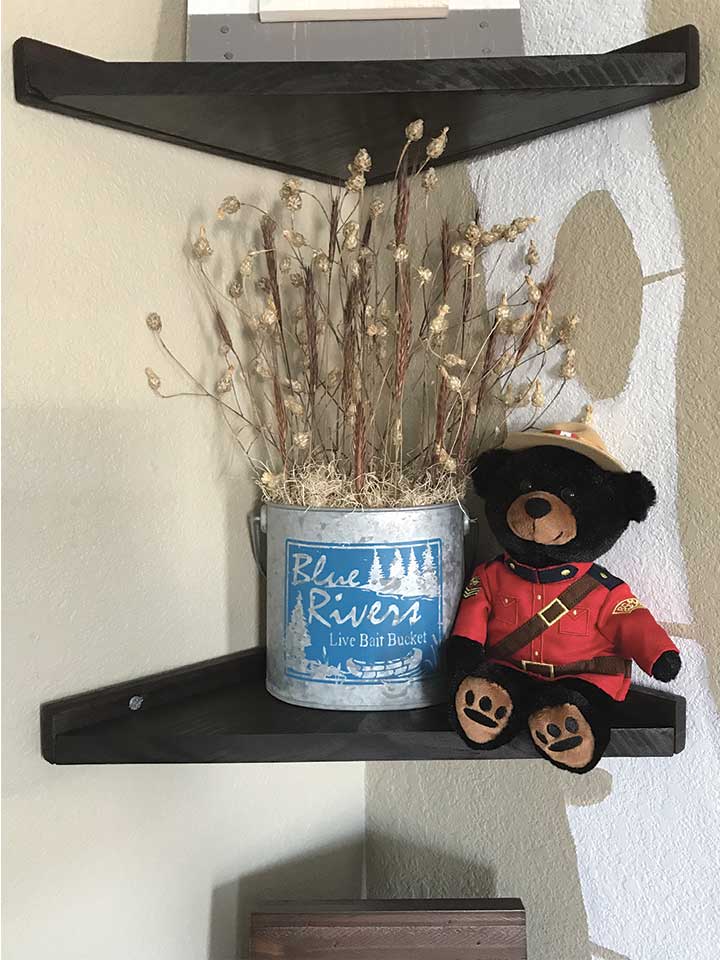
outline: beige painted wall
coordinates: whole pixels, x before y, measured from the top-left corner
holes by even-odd
[[[13,101],[10,50],[14,38],[26,34],[109,60],[183,57],[184,2],[143,0],[114,3],[9,0],[4,5],[2,106],[4,126],[3,497],[4,596],[3,621],[4,955],[14,960],[229,959],[242,947],[246,910],[256,896],[351,896],[359,894],[364,804],[362,764],[53,768],[39,757],[38,705],[45,700],[235,650],[256,642],[260,591],[244,525],[255,491],[229,453],[210,410],[190,403],[160,403],[148,392],[143,371],[148,364],[164,369],[143,321],[149,309],[161,312],[184,359],[209,352],[198,328],[183,247],[189,226],[211,219],[218,200],[233,191],[268,199],[281,184],[279,175],[20,106]]]

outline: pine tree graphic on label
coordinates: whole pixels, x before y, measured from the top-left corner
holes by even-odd
[[[423,553],[422,578],[424,596],[433,597],[437,597],[439,592],[439,585],[430,543],[428,543]]]
[[[311,642],[300,593],[298,593],[290,621],[286,629],[286,640],[285,647],[288,664],[302,665],[306,659],[306,654]]]
[[[395,550],[393,559],[390,566],[388,587],[389,586],[397,581],[398,587],[405,576],[405,571],[404,562],[400,550],[396,548]]]
[[[384,574],[377,550],[374,550],[373,560],[370,568],[367,586],[375,590],[379,590],[383,584]]]
[[[416,558],[414,548],[411,547],[407,571],[403,584],[403,594],[410,596],[416,596],[424,593],[424,586],[421,579],[420,568]]]

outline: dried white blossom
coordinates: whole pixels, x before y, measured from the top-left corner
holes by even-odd
[[[268,299],[266,306],[261,315],[260,320],[261,324],[266,327],[273,327],[278,321],[278,317],[274,303],[272,300]]]
[[[228,284],[228,294],[231,299],[238,299],[242,296],[244,288],[242,277],[237,277]]]
[[[454,474],[457,470],[457,462],[442,445],[436,444],[434,449],[435,455],[443,471],[449,474]]]
[[[250,276],[252,274],[253,266],[253,259],[251,255],[247,255],[241,262],[239,268],[239,272],[241,276],[246,277]]]
[[[446,367],[451,368],[457,367],[464,368],[467,364],[466,360],[459,356],[448,352],[443,358],[443,362]]]
[[[576,361],[576,351],[572,348],[567,348],[560,370],[560,375],[563,380],[568,380],[573,379],[577,376]]]
[[[304,449],[308,447],[310,443],[310,434],[305,432],[294,434],[293,440],[296,447],[300,449]]]
[[[474,260],[475,254],[473,246],[466,242],[461,243],[456,243],[452,245],[451,252],[460,259],[467,264],[471,264]]]
[[[269,380],[272,379],[272,373],[267,363],[264,358],[258,357],[254,362],[253,367],[255,374],[261,379]]]
[[[536,266],[539,262],[539,254],[534,240],[531,240],[525,257],[525,263],[530,266]]]
[[[545,397],[541,381],[536,379],[534,382],[531,395],[531,403],[534,408],[542,408],[545,404]]]
[[[405,129],[405,134],[408,141],[412,142],[421,140],[424,134],[424,121],[421,119],[416,119],[407,125]]]
[[[152,312],[147,316],[146,320],[146,324],[149,329],[154,332],[159,332],[162,328],[162,323],[160,315],[156,312]]]
[[[506,407],[513,407],[516,403],[516,396],[514,387],[512,383],[508,382],[499,397]]]
[[[393,241],[392,243],[388,245],[388,249],[392,251],[395,262],[399,263],[407,261],[409,257],[409,249],[405,243],[398,244]]]
[[[218,379],[215,390],[217,394],[223,394],[229,392],[232,388],[232,378],[234,371],[234,366],[229,366],[226,372]]]
[[[364,190],[366,184],[365,175],[361,172],[355,172],[350,175],[345,182],[345,187],[349,192],[360,193]]]
[[[433,276],[433,272],[430,268],[423,266],[417,268],[416,273],[417,273],[420,285],[422,286],[431,281]]]
[[[232,215],[238,212],[242,205],[236,196],[226,196],[220,205],[217,212],[217,218],[221,220],[227,215]]]
[[[541,299],[542,293],[540,288],[529,274],[525,276],[525,281],[527,288],[527,296],[530,303],[537,303]]]
[[[207,237],[206,228],[202,225],[199,230],[199,234],[192,245],[193,256],[197,259],[202,260],[212,255],[213,249]]]
[[[558,334],[559,341],[565,344],[570,342],[580,321],[578,316],[574,314],[565,317],[560,327]]]
[[[283,183],[280,189],[280,197],[286,207],[293,212],[298,211],[302,208],[302,197],[300,193],[301,186],[301,182],[295,178],[288,178]]]
[[[287,256],[281,258],[278,267],[279,271],[284,274],[288,273],[292,267],[292,259]]]
[[[278,474],[265,470],[260,477],[260,484],[271,491],[276,491],[283,486],[284,479],[282,474]]]
[[[426,170],[421,179],[421,183],[424,190],[428,193],[436,187],[439,181],[438,175],[433,167],[431,167]]]
[[[300,288],[304,287],[305,283],[305,275],[299,272],[295,272],[290,275],[289,279],[292,286],[296,288]]]
[[[330,261],[326,254],[319,252],[314,256],[313,262],[314,266],[322,273],[327,273],[330,268]]]
[[[349,168],[353,172],[365,173],[371,170],[372,164],[371,156],[365,148],[360,148],[356,154]]]
[[[153,391],[157,393],[161,386],[161,381],[157,374],[149,367],[145,369],[148,385]]]
[[[448,304],[443,304],[438,307],[437,313],[430,323],[430,330],[433,335],[439,335],[445,332],[448,327],[448,323],[447,316],[450,311],[450,308]]]
[[[342,378],[342,374],[340,370],[336,368],[332,368],[329,372],[326,378],[327,385],[330,390],[334,390],[339,384]]]
[[[285,408],[288,412],[293,414],[297,417],[301,417],[305,412],[305,407],[294,397],[289,397],[285,402]]]
[[[371,218],[375,219],[380,216],[384,212],[385,208],[385,202],[381,199],[377,198],[370,203],[369,213]]]
[[[512,358],[513,356],[511,351],[505,351],[498,359],[495,363],[493,368],[496,374],[500,375],[508,369],[512,364]]]
[[[579,419],[579,422],[586,423],[591,423],[593,414],[593,404],[586,404],[582,413]]]
[[[284,237],[290,245],[296,248],[300,248],[307,245],[307,242],[302,233],[292,230],[286,229],[282,231],[283,238]]]
[[[496,322],[502,326],[503,326],[510,320],[511,312],[506,293],[503,292],[500,302],[496,309]]]
[[[480,243],[483,233],[482,229],[478,224],[473,222],[466,226],[464,232],[464,238],[472,247],[476,247]]]
[[[343,233],[344,245],[346,249],[351,250],[356,249],[359,243],[359,224],[355,222],[348,222],[343,228]]]
[[[447,135],[449,131],[449,127],[444,127],[438,136],[430,140],[427,146],[426,151],[427,157],[431,159],[438,159],[445,151],[447,144]]]

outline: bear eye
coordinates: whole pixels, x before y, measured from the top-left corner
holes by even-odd
[[[560,493],[560,497],[564,502],[569,503],[574,500],[576,495],[574,490],[570,488],[563,488]]]
[[[522,494],[527,493],[533,490],[533,484],[528,480],[524,480],[519,484],[519,489]]]

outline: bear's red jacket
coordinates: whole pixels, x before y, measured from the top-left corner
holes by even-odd
[[[538,569],[524,566],[505,556],[477,566],[464,592],[452,633],[485,644],[487,656],[493,661],[492,648],[562,593],[568,585],[594,568],[600,571],[601,584],[573,609],[510,659],[497,659],[499,663],[522,670],[522,660],[557,666],[600,656],[618,656],[635,661],[648,675],[661,653],[678,650],[668,635],[648,611],[634,596],[627,584],[591,563],[570,563],[559,566]],[[597,674],[578,674],[617,700],[624,700],[630,684],[630,676]]]

